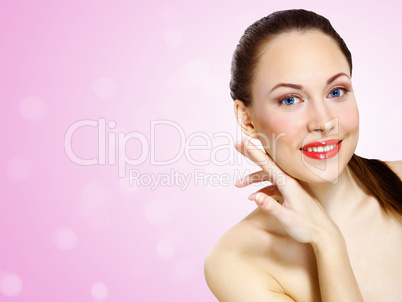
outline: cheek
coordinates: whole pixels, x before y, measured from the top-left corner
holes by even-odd
[[[280,151],[279,153],[283,154],[286,153],[286,149],[290,146],[293,150],[295,145],[300,141],[303,127],[301,123],[303,119],[291,117],[289,114],[281,116],[279,115],[268,117],[265,119],[260,119],[260,123],[256,126],[258,127],[257,131],[258,131],[261,143],[265,146],[265,150],[272,156],[272,155],[276,154],[276,150]]]
[[[343,129],[351,134],[355,133],[353,132],[358,132],[359,126],[359,116],[358,109],[356,105],[352,106],[349,106],[351,107],[343,111],[341,121]]]
[[[280,134],[282,133],[287,133],[289,129],[288,124],[287,124],[285,119],[283,119],[271,116],[267,116],[266,118],[261,118],[260,116],[259,122],[257,126],[258,136],[259,134],[260,139],[267,139],[270,141],[279,135],[284,136]]]
[[[300,128],[300,118],[296,118],[293,114],[285,113],[271,109],[272,110],[260,110],[260,114],[257,115],[257,131],[264,134],[275,134],[276,136],[285,134],[287,136],[292,133],[297,133]],[[266,114],[267,111],[270,114]]]

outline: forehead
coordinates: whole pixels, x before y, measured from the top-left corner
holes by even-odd
[[[292,32],[282,34],[267,43],[262,47],[258,64],[256,69],[254,85],[258,86],[259,84],[268,85],[272,87],[279,82],[285,82],[301,84],[306,84],[310,81],[325,81],[330,77],[340,72],[350,73],[349,67],[346,58],[332,37],[317,31],[308,31],[306,32]]]

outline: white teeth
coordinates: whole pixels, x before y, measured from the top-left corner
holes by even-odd
[[[312,147],[307,148],[307,151],[310,152],[327,152],[334,149],[336,146],[336,144],[332,145],[328,145],[324,146]]]

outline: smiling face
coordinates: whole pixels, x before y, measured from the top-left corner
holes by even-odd
[[[343,171],[353,154],[358,140],[359,119],[357,106],[353,92],[349,67],[346,59],[334,40],[330,37],[317,31],[283,33],[263,47],[255,75],[255,79],[252,86],[253,103],[249,109],[251,121],[258,136],[266,151],[285,172],[298,179],[310,183],[334,182]]]

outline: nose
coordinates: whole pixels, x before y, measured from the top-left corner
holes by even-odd
[[[324,100],[320,99],[311,100],[309,104],[308,113],[308,120],[307,127],[309,132],[318,132],[325,133],[325,136],[335,133],[337,129],[338,119],[331,114],[330,104]]]

